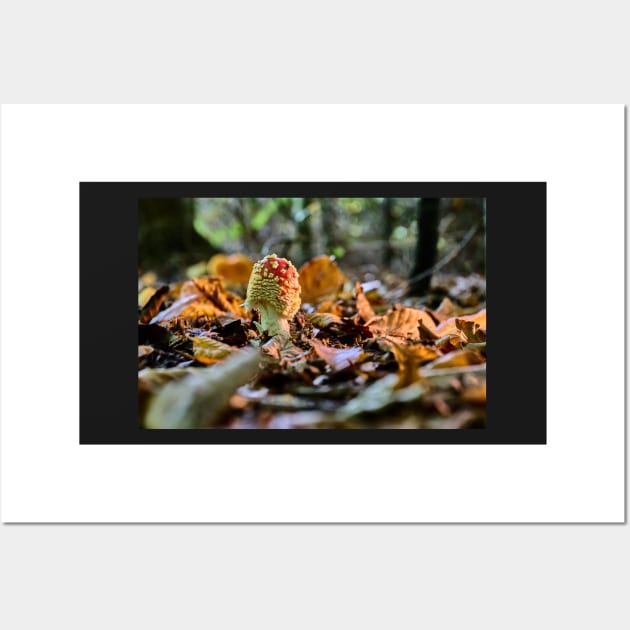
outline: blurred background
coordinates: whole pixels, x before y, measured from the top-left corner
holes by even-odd
[[[485,278],[485,200],[481,198],[277,198],[141,198],[139,206],[139,275],[151,273],[162,281],[170,282],[209,274],[208,261],[217,254],[242,254],[255,261],[271,252],[289,258],[298,267],[315,256],[331,255],[351,279],[365,281],[376,278],[393,284],[405,282],[409,295],[422,295],[446,276],[461,277],[474,276],[482,284]]]

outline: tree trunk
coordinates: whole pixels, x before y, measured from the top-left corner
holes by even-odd
[[[418,201],[417,214],[417,240],[414,265],[409,282],[408,294],[418,296],[425,295],[429,290],[431,282],[431,270],[436,262],[438,234],[438,225],[440,198],[423,198]]]

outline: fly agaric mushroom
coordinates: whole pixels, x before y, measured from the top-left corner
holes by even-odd
[[[289,260],[278,257],[274,253],[255,263],[249,281],[244,307],[248,310],[256,309],[260,314],[260,328],[267,331],[270,336],[281,334],[289,335],[289,321],[297,312],[301,304],[300,289],[297,270]]]

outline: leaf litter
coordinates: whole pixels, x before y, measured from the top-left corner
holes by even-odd
[[[213,274],[170,285],[159,284],[158,279],[145,274],[139,281],[138,313],[139,341],[138,345],[140,422],[146,428],[315,429],[319,428],[354,429],[390,428],[409,429],[472,429],[486,427],[486,311],[476,278],[474,284],[449,279],[440,287],[446,296],[434,310],[400,296],[400,291],[389,291],[381,280],[353,281],[329,257],[318,257],[299,268],[303,305],[291,322],[290,337],[269,336],[259,330],[257,313],[243,309],[248,259],[223,257],[207,267]]]

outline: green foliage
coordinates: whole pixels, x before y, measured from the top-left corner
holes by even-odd
[[[269,199],[253,215],[251,223],[252,227],[257,231],[264,227],[269,220],[278,210],[278,204],[275,199]]]

